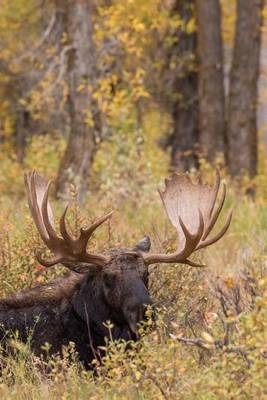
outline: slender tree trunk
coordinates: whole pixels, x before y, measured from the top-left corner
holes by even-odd
[[[198,47],[198,59],[199,63],[198,70],[199,117],[199,133],[200,151],[209,161],[213,161],[216,156],[219,152],[224,154],[225,146],[225,107],[223,78],[223,50],[221,32],[221,12],[219,0],[196,0],[197,37]]]
[[[228,127],[227,132],[229,149],[228,147],[229,171],[233,177],[242,173],[248,173],[251,177],[255,176],[257,169],[257,104],[258,92],[257,88],[259,73],[259,64],[261,37],[262,11],[265,0],[237,0],[237,18],[233,59],[230,80],[229,104],[228,115]]]
[[[30,121],[31,117],[30,114],[25,108],[18,106],[17,109],[16,133],[15,137],[16,139],[16,146],[18,161],[22,163],[24,159],[27,142],[27,139],[29,135],[30,129]]]
[[[70,132],[67,147],[59,168],[57,183],[56,188],[57,195],[61,197],[67,194],[69,190],[69,183],[74,182],[78,192],[79,199],[82,200],[87,190],[90,171],[96,150],[96,143],[94,131],[94,106],[92,96],[94,83],[96,75],[95,66],[95,50],[92,36],[93,32],[92,13],[90,5],[90,1],[82,0],[58,0],[65,14],[65,23],[68,40],[67,46],[70,46],[68,52],[68,61],[66,78],[68,86],[68,111],[70,123]]]
[[[184,171],[197,166],[198,122],[198,107],[197,84],[196,59],[195,60],[196,50],[196,32],[187,32],[186,27],[188,21],[192,18],[194,10],[194,0],[176,0],[172,12],[180,16],[183,20],[183,26],[177,31],[177,44],[172,48],[176,55],[177,72],[173,90],[176,98],[173,105],[173,120],[174,128],[170,143],[172,147],[171,156],[171,163],[173,167],[179,170]]]

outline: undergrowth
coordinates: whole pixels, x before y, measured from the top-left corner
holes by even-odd
[[[30,352],[30,344],[19,343],[15,337],[10,344],[14,350],[12,355],[1,355],[0,398],[7,399],[197,399],[263,399],[266,394],[266,379],[264,375],[267,355],[267,296],[266,260],[267,252],[267,198],[263,183],[267,178],[261,165],[259,178],[253,183],[257,195],[253,198],[244,195],[251,182],[245,179],[242,184],[230,181],[226,174],[222,173],[224,179],[230,188],[222,218],[231,205],[235,205],[233,222],[227,235],[218,243],[196,255],[194,259],[206,262],[207,268],[195,269],[182,265],[154,265],[150,271],[150,291],[157,307],[157,319],[156,326],[143,335],[141,341],[128,348],[124,342],[107,342],[106,355],[101,364],[96,363],[94,372],[85,371],[76,359],[75,351],[71,345],[65,349],[65,358],[54,357],[46,361],[38,359]],[[116,210],[113,220],[100,230],[90,243],[91,249],[100,251],[115,246],[132,245],[146,234],[151,236],[154,249],[170,251],[175,245],[175,233],[168,222],[156,191],[158,183],[167,173],[167,164],[163,159],[160,167],[151,178],[156,159],[146,165],[148,150],[144,150],[144,155],[131,155],[132,162],[125,169],[127,154],[120,159],[120,167],[110,165],[109,171],[104,171],[101,149],[87,202],[80,209],[76,203],[75,187],[71,189],[73,199],[68,221],[74,231],[81,225],[112,208]],[[42,245],[30,217],[23,190],[22,171],[15,162],[2,158],[0,162],[0,167],[9,172],[1,177],[0,218],[0,295],[3,296],[26,287],[45,282],[62,273],[63,267],[57,267],[48,271],[38,264],[34,256],[34,249]],[[50,177],[55,177],[58,160],[49,143],[49,139],[45,139],[43,158],[39,156],[38,169]],[[33,152],[43,150],[34,142],[29,150],[24,170],[37,166]],[[212,180],[214,174],[209,167],[203,164],[202,170],[208,180]],[[58,218],[62,209],[62,203],[55,206]],[[108,151],[109,144],[105,144],[103,152]],[[116,152],[111,141],[111,152]],[[147,325],[140,328],[146,332]]]

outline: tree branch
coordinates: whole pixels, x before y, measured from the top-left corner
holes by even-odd
[[[37,44],[35,48],[21,55],[15,59],[16,62],[20,62],[25,60],[27,58],[34,55],[44,44],[47,40],[51,34],[54,28],[56,21],[56,13],[53,13],[48,25],[41,38]]]

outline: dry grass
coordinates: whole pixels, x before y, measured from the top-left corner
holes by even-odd
[[[56,358],[49,361],[49,367],[32,355],[29,346],[14,342],[17,356],[2,360],[5,365],[0,380],[0,397],[6,399],[123,399],[247,399],[264,397],[264,379],[263,370],[266,359],[266,299],[264,304],[266,254],[265,247],[266,240],[267,210],[264,198],[254,201],[240,197],[236,206],[233,223],[227,236],[217,244],[195,256],[207,263],[208,267],[202,270],[196,270],[180,265],[169,266],[159,265],[152,267],[150,277],[151,292],[158,307],[158,317],[157,328],[143,337],[142,342],[125,352],[125,343],[111,343],[108,347],[107,357],[102,366],[98,366],[96,375],[84,371],[75,360],[69,364],[69,354],[73,349],[66,350],[67,358],[62,360]],[[174,232],[167,222],[158,200],[154,195],[151,187],[141,186],[137,183],[135,196],[109,191],[108,197],[101,197],[98,191],[90,197],[82,213],[77,211],[71,213],[71,220],[84,221],[84,216],[93,210],[95,216],[114,203],[120,209],[110,226],[106,226],[97,236],[91,246],[99,249],[121,244],[134,244],[144,233],[150,234],[155,248],[170,248],[174,243]],[[39,270],[32,251],[40,243],[31,221],[24,197],[18,198],[14,196],[6,204],[5,198],[1,198],[0,229],[1,252],[0,289],[1,295],[51,279],[60,272],[60,268],[50,272]],[[227,208],[236,196],[235,192],[230,192]]]

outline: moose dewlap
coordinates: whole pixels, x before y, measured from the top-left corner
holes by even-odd
[[[152,304],[148,289],[148,266],[155,263],[181,263],[196,267],[202,266],[188,259],[193,252],[213,244],[223,236],[230,225],[232,212],[230,212],[222,229],[214,236],[210,238],[210,234],[218,218],[224,203],[226,192],[224,184],[220,200],[216,203],[220,186],[220,177],[217,171],[214,187],[201,182],[193,183],[187,174],[173,176],[166,180],[166,188],[160,195],[168,217],[177,231],[178,243],[176,251],[170,254],[158,254],[150,253],[150,238],[146,236],[132,248],[121,248],[111,249],[102,254],[95,254],[87,250],[88,243],[94,231],[112,216],[111,212],[98,219],[86,229],[81,228],[79,238],[73,238],[69,233],[66,226],[67,206],[62,215],[59,226],[60,236],[55,230],[52,210],[48,199],[50,183],[34,171],[25,175],[25,182],[29,206],[35,224],[43,241],[54,256],[49,260],[44,260],[37,252],[37,257],[40,263],[47,267],[60,263],[71,271],[69,275],[55,280],[46,285],[40,285],[20,292],[0,300],[0,339],[7,344],[8,332],[19,332],[19,340],[26,341],[30,331],[32,338],[32,348],[36,355],[42,354],[43,345],[48,342],[50,346],[50,353],[60,353],[63,345],[73,342],[80,360],[89,366],[99,347],[105,345],[105,340],[109,335],[105,322],[110,320],[113,326],[112,331],[112,339],[138,340],[138,324],[144,319],[147,306]]]

